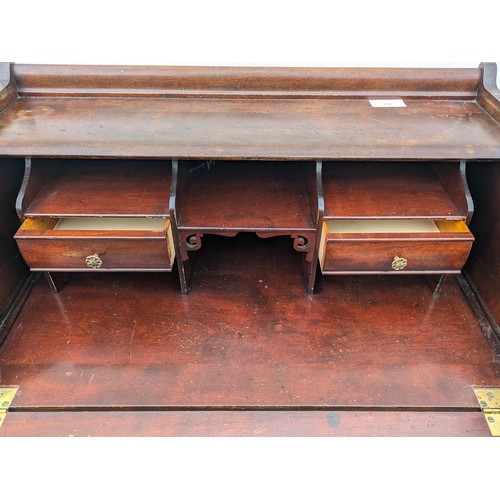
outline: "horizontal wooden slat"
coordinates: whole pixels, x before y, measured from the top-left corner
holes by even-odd
[[[10,412],[0,430],[0,436],[91,436],[96,437],[119,436],[264,436],[276,437],[281,436],[416,436],[420,437],[469,436],[490,436],[489,430],[484,417],[480,411],[474,412],[350,411],[333,411],[106,411]]]

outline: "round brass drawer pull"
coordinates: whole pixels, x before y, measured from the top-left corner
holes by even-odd
[[[397,256],[396,255],[393,259],[392,264],[392,268],[397,271],[400,270],[404,269],[407,265],[408,263],[407,259]]]
[[[97,254],[93,254],[86,257],[85,262],[89,268],[96,269],[101,267],[103,263],[101,259]]]

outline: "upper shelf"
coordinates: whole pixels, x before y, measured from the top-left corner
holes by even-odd
[[[8,95],[0,93],[0,155],[36,156],[165,157],[189,158],[251,159],[500,159],[500,111],[497,91],[489,74],[481,79],[482,70],[339,69],[235,68],[105,68],[52,66],[13,66]],[[406,108],[372,108],[368,98],[404,98]],[[487,65],[488,73],[495,72],[496,67]]]

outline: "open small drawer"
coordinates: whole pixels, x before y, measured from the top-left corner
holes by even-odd
[[[155,218],[133,217],[121,218],[110,217],[30,218],[25,220],[15,236],[21,253],[32,271],[171,271],[175,255],[170,222],[169,218]]]
[[[319,254],[321,269],[324,274],[338,274],[357,273],[361,274],[380,273],[438,273],[459,273],[468,258],[474,238],[467,226],[462,220],[425,220],[419,219],[403,220],[367,219],[346,220],[332,219],[324,221]]]

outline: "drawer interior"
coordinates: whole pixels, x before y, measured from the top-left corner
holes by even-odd
[[[24,221],[18,233],[27,232],[59,232],[62,238],[65,232],[106,232],[115,233],[135,231],[136,232],[152,232],[163,233],[168,229],[169,219],[165,218],[130,217],[131,218],[115,217],[70,217],[66,218],[29,218]]]
[[[329,234],[373,234],[375,233],[392,234],[431,233],[469,233],[467,225],[462,221],[458,220],[429,220],[411,219],[407,220],[373,219],[346,219],[338,220],[334,219],[325,221],[325,231]]]
[[[60,218],[54,226],[54,230],[67,231],[131,231],[165,231],[165,218],[78,218]]]

